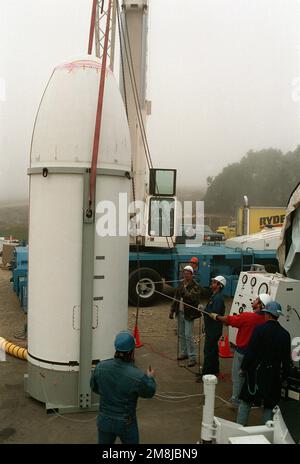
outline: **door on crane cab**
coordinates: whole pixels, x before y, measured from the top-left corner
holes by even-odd
[[[149,191],[150,195],[146,199],[146,212],[145,216],[146,220],[145,229],[145,246],[152,247],[174,248],[176,241],[176,218],[177,210],[176,187],[176,170],[170,169],[151,169],[150,174]]]

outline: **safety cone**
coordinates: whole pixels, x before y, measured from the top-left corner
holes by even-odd
[[[228,335],[226,335],[224,340],[224,337],[222,337],[219,341],[219,356],[222,358],[231,358],[233,357],[233,353],[231,352],[229,342]]]
[[[139,334],[138,326],[139,325],[135,324],[134,331],[133,335],[135,339],[135,347],[138,348],[142,347],[144,345],[141,342]]]

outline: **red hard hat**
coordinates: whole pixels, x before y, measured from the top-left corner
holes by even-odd
[[[190,262],[197,263],[199,262],[199,259],[196,257],[192,257],[190,261]]]

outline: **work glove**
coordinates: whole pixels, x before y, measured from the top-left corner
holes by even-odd
[[[209,317],[215,320],[217,320],[217,318],[218,314],[216,313],[209,313]]]

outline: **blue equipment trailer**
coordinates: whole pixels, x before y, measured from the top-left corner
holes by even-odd
[[[204,245],[194,247],[183,245],[178,245],[172,249],[150,249],[146,251],[131,251],[129,257],[129,302],[134,305],[138,303],[138,292],[140,293],[139,304],[142,306],[147,306],[153,304],[156,298],[163,289],[162,278],[173,287],[177,286],[182,274],[182,269],[185,265],[189,264],[192,257],[197,257],[199,260],[198,271],[195,275],[196,280],[198,280],[202,287],[208,288],[212,277],[219,275],[225,276],[227,280],[227,284],[224,290],[225,296],[233,296],[235,291],[240,271],[249,270],[253,264],[259,264],[264,265],[269,272],[278,272],[278,264],[276,254],[276,250],[254,250],[250,247],[245,251],[238,249],[234,249],[221,245],[204,244]]]
[[[275,250],[265,250],[259,251],[249,248],[245,251],[229,248],[224,245],[206,244],[200,246],[194,246],[178,245],[174,248],[166,249],[157,248],[136,250],[131,250],[129,254],[129,301],[132,305],[151,306],[163,291],[164,281],[175,288],[182,276],[182,268],[189,263],[192,257],[197,257],[199,261],[198,272],[194,275],[203,288],[208,288],[212,277],[219,275],[224,275],[228,281],[224,291],[225,296],[234,296],[240,271],[249,270],[253,264],[263,264],[268,272],[278,272],[278,264]],[[27,308],[28,247],[18,247],[16,250],[15,265],[13,269],[13,287],[20,299],[22,307],[26,312]]]
[[[27,307],[28,271],[28,247],[19,246],[15,248],[13,259],[11,263],[12,269],[12,275],[13,289],[19,298],[21,306],[25,313],[27,312]]]

